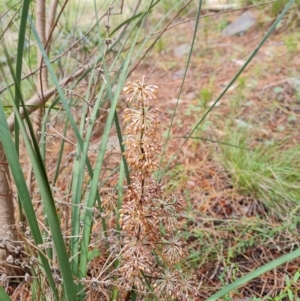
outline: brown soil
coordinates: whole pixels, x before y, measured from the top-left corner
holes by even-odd
[[[300,141],[300,124],[296,121],[300,116],[300,106],[296,91],[291,82],[291,78],[299,78],[300,55],[299,48],[293,52],[285,45],[286,37],[293,34],[290,28],[284,26],[275,32],[258,53],[250,64],[200,126],[191,136],[205,140],[186,139],[182,138],[190,134],[193,128],[224,89],[259,43],[269,27],[269,23],[258,24],[242,36],[223,37],[218,26],[226,19],[233,20],[239,13],[210,17],[205,23],[201,20],[186,78],[180,95],[183,74],[186,67],[188,54],[176,56],[174,50],[184,44],[191,44],[195,22],[190,22],[181,24],[170,30],[162,38],[160,43],[146,60],[135,69],[128,80],[135,81],[146,75],[148,83],[160,86],[159,98],[154,105],[159,108],[164,129],[168,129],[175,108],[176,111],[163,163],[165,167],[170,156],[176,154],[176,159],[172,161],[163,180],[166,187],[186,199],[187,217],[182,223],[184,231],[189,232],[188,243],[191,253],[199,252],[203,258],[190,259],[190,265],[195,268],[200,287],[198,300],[204,300],[227,283],[288,252],[295,246],[299,245],[300,237],[292,236],[289,232],[279,233],[266,239],[262,245],[257,245],[255,239],[256,231],[253,225],[260,223],[268,230],[277,227],[280,223],[277,219],[269,215],[268,208],[254,195],[245,195],[239,191],[222,165],[216,158],[220,150],[220,145],[207,140],[226,142],[225,123],[234,124],[241,121],[250,123],[254,128],[250,146],[255,147],[263,141],[288,139],[286,147],[297,145]],[[285,274],[292,276],[298,269],[300,260],[296,260],[271,271],[252,281],[231,295],[231,300],[248,300],[237,298],[275,296],[285,288]],[[72,163],[62,169],[56,186],[61,188],[54,193],[59,197],[61,193],[69,189]],[[49,136],[53,141],[47,153],[48,171],[53,174],[56,159],[59,152],[60,141]],[[120,156],[119,151],[111,150],[104,165],[110,170],[119,163]],[[67,156],[76,148],[71,144],[67,144],[63,164],[68,162]],[[25,292],[20,285],[17,289],[6,289],[18,300],[20,291]],[[91,276],[103,263],[103,257],[94,262]],[[253,241],[253,243],[244,246],[241,254],[240,241]],[[99,134],[94,136],[92,144],[96,146],[101,138]],[[69,212],[62,204],[59,210],[63,215]],[[209,94],[206,104],[201,103],[204,93]],[[91,161],[97,157],[97,152],[90,152]],[[224,249],[222,257],[216,256],[222,252],[218,249],[222,245]],[[118,179],[113,177],[110,180],[112,186]],[[255,11],[257,18],[265,12]],[[71,142],[75,141],[70,133],[67,137]],[[124,104],[120,104],[119,110],[124,109]],[[24,155],[24,164],[28,163]]]

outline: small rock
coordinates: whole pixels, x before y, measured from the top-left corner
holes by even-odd
[[[291,85],[293,89],[298,90],[300,90],[300,79],[296,78],[290,78],[289,80]]]
[[[189,100],[193,100],[197,99],[197,93],[194,91],[187,93],[185,96],[186,99]]]
[[[239,127],[240,126],[242,128],[250,128],[254,127],[250,124],[240,119],[235,119],[235,121]]]
[[[190,187],[195,187],[196,185],[197,184],[193,181],[189,180],[189,182],[188,180],[186,184]]]
[[[232,62],[238,66],[242,66],[247,62],[244,60],[232,60]]]
[[[232,36],[237,34],[241,34],[245,32],[255,24],[256,22],[255,18],[249,13],[251,12],[246,11],[237,19],[230,24],[223,30],[222,35],[225,36]]]
[[[230,1],[226,0],[206,0],[203,8],[207,10],[218,11],[223,11],[231,9],[235,9],[239,7],[241,5],[238,3],[227,3]]]
[[[179,46],[174,49],[174,54],[175,56],[180,58],[181,57],[182,57],[190,52],[191,46],[190,44],[183,44]]]
[[[110,150],[120,151],[120,146],[118,136],[110,136],[108,139],[107,145],[106,149],[109,150]]]
[[[177,71],[172,75],[173,80],[174,79],[181,79],[183,78],[185,73],[185,69],[181,69]]]

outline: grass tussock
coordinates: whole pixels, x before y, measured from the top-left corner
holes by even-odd
[[[231,176],[233,185],[241,192],[246,195],[248,194],[252,195],[268,206],[270,210],[275,209],[276,214],[288,214],[292,208],[299,206],[300,192],[298,188],[298,184],[300,179],[299,170],[300,166],[299,153],[300,149],[298,145],[286,149],[284,142],[273,145],[269,145],[261,143],[249,149],[249,134],[247,130],[233,132],[226,141],[237,147],[225,146],[221,146],[220,159],[224,167]]]

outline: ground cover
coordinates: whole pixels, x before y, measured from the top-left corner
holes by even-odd
[[[290,49],[288,41],[297,40],[297,33],[288,27],[277,30],[233,86],[193,134],[177,155],[165,181],[165,185],[182,193],[188,204],[186,235],[191,249],[190,262],[197,270],[198,279],[202,287],[199,300],[204,300],[219,288],[250,271],[299,246],[298,219],[297,215],[299,194],[298,183],[298,174],[299,162],[298,158],[299,129],[296,121],[299,117],[299,95],[298,68],[299,54]],[[157,103],[165,117],[163,123],[168,123],[178,102],[177,110],[168,147],[170,155],[175,153],[177,148],[231,79],[265,32],[268,22],[258,26],[241,36],[224,37],[221,33],[221,23],[238,17],[241,12],[209,18],[204,22],[210,32],[206,35],[204,24],[197,34],[200,38],[196,42],[183,90],[178,100],[179,92],[187,55],[176,55],[176,51],[180,52],[187,48],[192,37],[193,24],[182,24],[176,28],[177,34],[162,37],[160,53],[155,59],[135,72],[132,77],[148,74],[151,81],[161,86],[162,99]],[[257,298],[280,300],[288,300],[286,277],[292,278],[298,270],[298,259],[261,276],[247,284],[239,290],[228,296],[226,300],[253,300]],[[263,11],[255,10],[251,11],[259,18]],[[296,296],[299,296],[296,282],[293,287]]]
[[[135,82],[145,76],[147,83],[159,86],[159,96],[154,104],[159,110],[160,122],[162,126],[161,134],[167,142],[160,168],[156,174],[158,178],[163,174],[161,184],[165,192],[180,195],[185,212],[180,219],[180,229],[190,253],[184,265],[195,272],[198,292],[193,300],[205,300],[221,288],[262,265],[299,248],[299,123],[300,96],[299,69],[300,57],[297,41],[299,34],[297,28],[288,24],[288,16],[278,27],[238,79],[215,107],[191,134],[194,127],[200,120],[259,43],[272,22],[272,15],[267,8],[252,8],[251,12],[259,22],[242,35],[224,37],[222,31],[228,23],[236,19],[242,11],[207,16],[211,12],[203,12],[186,76],[183,84],[184,74],[195,26],[195,13],[188,11],[189,21],[182,20],[159,39],[152,49],[136,68],[132,68],[128,80]],[[60,104],[56,104],[55,113],[51,112],[44,133],[46,166],[49,179],[54,183],[53,190],[58,215],[62,222],[64,231],[70,235],[71,202],[74,194],[74,178],[69,177],[74,171],[78,148],[76,136],[66,121],[66,114]],[[291,300],[291,295],[299,297],[299,260],[295,259],[266,273],[225,296],[223,300]],[[116,209],[118,198],[113,192],[120,181],[118,170],[121,158],[117,129],[113,127],[109,132],[107,146],[99,181],[99,192],[108,208]],[[107,238],[100,237],[103,230],[103,213],[97,208],[92,231],[92,239],[89,246],[88,279],[98,279],[109,257],[103,243]],[[88,77],[82,79],[70,95],[73,116],[84,134],[90,129],[80,119],[87,89],[95,96],[102,87],[96,80],[91,86]],[[106,122],[109,112],[109,102],[103,101],[90,140],[87,156],[92,164],[96,164]],[[33,295],[30,285],[23,283],[6,287],[14,301],[29,298]],[[44,216],[37,183],[33,182],[31,195],[37,215],[42,225]],[[104,282],[99,289],[93,289],[93,283],[88,286],[88,300],[109,299]],[[24,174],[29,178],[31,168],[25,147],[21,143],[20,154]],[[162,17],[158,14],[151,16],[143,29],[146,36]],[[81,195],[85,197],[92,185],[86,169],[83,178]],[[105,216],[108,228],[115,228],[118,222],[117,215],[110,213]],[[119,100],[116,109],[121,120],[127,105],[123,96]],[[86,106],[86,119],[92,115],[92,106]],[[60,272],[55,270],[51,274],[60,276]],[[192,136],[179,148],[188,135]],[[104,73],[99,69],[98,80]],[[111,197],[117,201],[112,206]],[[87,54],[83,54],[81,59],[87,58]],[[137,54],[136,61],[140,58],[141,54]],[[40,282],[46,281],[41,275]],[[92,38],[87,43],[94,43]],[[70,61],[75,60],[71,54]],[[147,43],[151,46],[151,38]]]

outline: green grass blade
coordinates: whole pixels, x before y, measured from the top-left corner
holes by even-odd
[[[230,143],[222,142],[218,140],[214,140],[206,138],[200,137],[195,137],[191,136],[189,137],[188,138],[188,139],[192,139],[206,141],[213,143],[215,143],[221,145],[229,146],[241,149],[249,150],[251,150],[245,147],[242,147],[242,146]],[[173,137],[174,139],[179,138],[185,138],[186,140],[187,136],[175,136]]]
[[[110,36],[113,36],[114,32],[115,33],[121,28],[125,25],[128,24],[132,23],[135,19],[139,18],[139,19],[143,17],[143,15],[148,14],[152,8],[153,9],[161,0],[159,0],[157,1],[151,5],[150,10],[143,12],[136,14],[133,16],[127,19],[116,27],[117,28],[114,28],[110,34]]]
[[[54,71],[47,55],[39,37],[36,30],[32,20],[29,17],[29,22],[34,36],[41,52],[44,60],[52,79],[55,86],[58,94],[66,112],[67,116],[68,117],[81,148],[82,148],[83,143],[78,129],[75,121],[65,97],[65,94],[59,84],[58,78],[57,77]]]
[[[123,138],[121,129],[119,121],[118,115],[115,111],[114,122],[116,127],[119,143],[119,145],[121,150],[123,162],[123,165],[126,177],[127,185],[130,185],[130,176],[129,169],[125,156],[123,155],[125,151],[125,148],[123,144]]]
[[[69,262],[69,260],[64,241],[57,214],[56,209],[51,190],[44,167],[44,165],[40,163],[39,153],[35,153],[31,145],[31,143],[26,135],[26,130],[19,115],[17,111],[15,111],[16,116],[19,122],[20,129],[24,137],[24,140],[28,154],[30,158],[36,178],[47,217],[48,222],[51,230],[53,241],[55,247],[58,260],[61,270],[67,301],[76,300],[76,292]]]
[[[131,301],[136,301],[137,299],[137,293],[134,291],[132,291],[131,297]]]
[[[18,155],[15,148],[6,120],[4,110],[0,101],[0,139],[3,145],[6,156],[9,163],[10,167],[18,192],[29,226],[36,245],[42,244],[43,242],[34,210],[24,177],[23,172],[18,159]],[[46,274],[56,300],[58,301],[58,296],[52,276],[48,260],[40,253],[40,257]]]
[[[120,225],[119,221],[120,219],[120,210],[122,205],[123,195],[123,191],[124,173],[125,173],[124,166],[124,161],[122,158],[122,160],[120,163],[120,169],[118,185],[118,200],[116,214],[116,219],[117,227],[116,225],[117,234],[120,235],[121,228]],[[112,298],[113,300],[117,300],[118,298],[119,291],[117,287],[114,287],[112,293]],[[114,263],[114,269],[117,269],[119,265],[119,261],[117,258]]]
[[[197,12],[196,23],[194,29],[193,37],[192,40],[191,47],[187,61],[184,73],[179,92],[175,106],[172,116],[170,124],[168,129],[166,141],[165,141],[163,149],[162,154],[161,160],[159,166],[161,166],[162,161],[166,151],[167,144],[170,138],[170,135],[171,131],[175,118],[175,117],[179,103],[180,96],[182,92],[187,74],[189,67],[192,55],[198,29],[201,11],[202,4],[202,0],[199,0],[199,4]],[[160,181],[163,175],[163,173],[159,173],[161,177],[157,180]],[[171,159],[168,164],[169,165],[171,161]]]
[[[22,69],[23,57],[25,38],[26,30],[26,26],[29,8],[30,2],[30,0],[24,0],[21,15],[19,30],[18,40],[17,53],[16,66],[16,70],[15,75],[16,73],[15,84],[15,103],[18,108],[20,105],[20,97],[21,85]],[[15,119],[14,129],[15,133],[15,146],[17,150],[18,153],[19,151],[19,128],[17,123]]]
[[[65,142],[63,139],[60,146],[59,155],[57,159],[55,173],[54,173],[52,185],[55,186],[58,178],[59,172],[61,167],[61,163],[63,155],[64,145],[65,147]],[[64,130],[63,134],[65,138],[66,137],[69,123],[68,118],[64,126]]]
[[[40,150],[33,131],[30,119],[26,111],[25,104],[18,89],[18,91],[25,113],[25,118],[27,122],[32,141],[30,141],[22,119],[19,113],[18,107],[14,104],[14,109],[15,117],[18,122],[19,127],[23,135],[25,145],[33,167],[43,203],[45,211],[47,215],[47,221],[49,224],[51,230],[53,241],[57,254],[58,261],[60,266],[64,284],[65,291],[67,296],[67,300],[75,300],[76,296],[76,290],[75,290],[73,278],[70,267],[69,260],[66,250],[64,241],[60,227],[55,205],[43,161],[41,157]],[[11,71],[13,78],[15,74]]]
[[[71,265],[73,274],[80,278],[78,271],[79,259],[80,233],[80,223],[78,222],[80,219],[80,205],[82,200],[83,194],[83,188],[85,161],[86,163],[89,142],[90,140],[91,128],[89,132],[86,136],[82,152],[78,144],[76,147],[76,151],[77,157],[73,164],[72,179],[72,185],[71,189],[72,193],[72,197],[71,204],[72,202],[71,215],[71,225],[72,229],[71,234],[72,237],[70,241],[70,251],[72,260]],[[88,109],[87,103],[85,103],[82,110],[82,116],[79,131],[81,136],[83,137],[84,127],[85,123],[85,119]],[[87,90],[90,91],[91,87],[91,79]],[[87,93],[87,101],[89,96]],[[83,289],[80,286],[79,290]],[[90,128],[92,127],[90,123]],[[92,78],[93,76],[89,77]]]
[[[26,111],[26,107],[19,90],[17,88],[17,93],[18,93],[25,112],[25,118],[27,122],[32,141],[30,141],[22,119],[19,113],[19,107],[13,102],[15,117],[23,136],[25,145],[33,167],[43,203],[45,211],[47,215],[47,221],[50,227],[53,239],[53,241],[57,254],[58,261],[60,265],[64,284],[65,291],[67,296],[67,300],[75,300],[76,296],[76,292],[67,253],[58,218],[54,201],[42,158],[40,152],[38,144],[35,138],[30,119]],[[12,69],[11,71],[13,78],[15,78]]]
[[[110,36],[113,36],[114,32],[115,33],[121,28],[125,25],[128,24],[132,23],[135,19],[140,18],[144,13],[145,12],[140,12],[142,13],[139,13],[135,15],[130,18],[127,19],[116,27],[117,28],[114,28],[110,34]]]
[[[236,289],[242,285],[263,274],[287,262],[295,259],[299,257],[300,257],[300,249],[298,249],[288,254],[284,255],[279,258],[274,260],[263,266],[249,273],[243,277],[235,281],[222,289],[207,299],[205,300],[208,301],[215,301],[219,300],[225,295]]]
[[[121,227],[119,223],[120,215],[120,210],[122,205],[123,193],[124,168],[124,161],[121,161],[120,166],[120,170],[118,186],[118,200],[116,217],[117,227],[117,232],[120,233],[121,229]]]
[[[78,239],[80,230],[78,221],[80,220],[84,222],[85,218],[85,212],[80,213],[79,206],[83,197],[82,192],[82,186],[84,173],[86,162],[88,159],[88,152],[94,124],[96,120],[97,110],[100,106],[101,100],[104,99],[104,92],[105,86],[103,85],[98,93],[93,112],[92,113],[86,134],[82,152],[78,151],[80,155],[78,160],[79,161],[75,163],[73,171],[74,177],[72,185],[73,187],[74,194],[72,198],[72,223],[73,227],[72,232],[72,236],[75,237],[71,239],[71,243],[72,265],[74,272],[76,268],[76,274],[81,277],[85,275],[81,275],[78,270],[79,256],[79,252],[80,240]],[[106,223],[104,218],[101,218],[103,230],[106,235]],[[81,133],[84,129],[85,116],[83,113],[82,122]],[[96,199],[98,200],[99,204],[100,211],[102,210],[99,196],[96,195]],[[85,249],[81,249],[82,256],[87,256]],[[88,206],[87,203],[84,207]]]
[[[3,301],[12,301],[12,300],[6,293],[2,287],[1,285],[0,287],[0,300]]]
[[[26,135],[27,135],[23,122],[17,110],[15,110],[15,114],[17,119],[24,138],[24,142],[33,167],[43,203],[47,217],[48,222],[51,230],[53,241],[56,250],[58,261],[60,266],[65,289],[66,293],[67,301],[76,300],[76,292],[74,286],[73,278],[70,267],[69,260],[66,250],[64,241],[60,227],[60,224],[58,219],[55,205],[45,170],[40,157],[39,153],[35,153],[33,149],[30,141]]]

